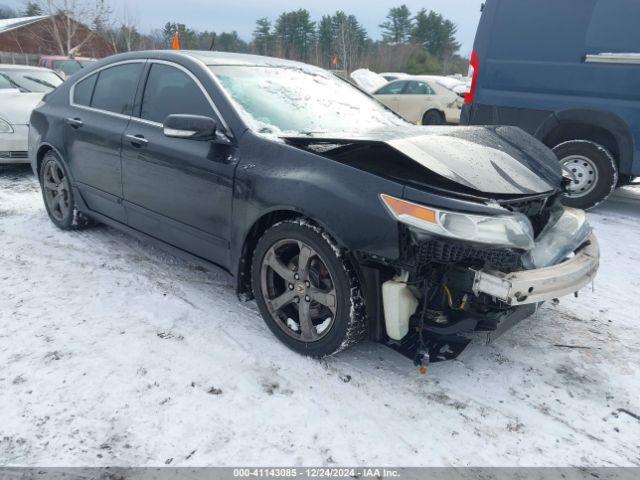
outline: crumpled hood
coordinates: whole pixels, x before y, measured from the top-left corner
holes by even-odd
[[[381,130],[360,131],[356,133],[324,134],[314,134],[309,140],[345,142],[381,142],[386,144],[410,158],[423,167],[447,179],[480,192],[498,194],[535,194],[549,192],[559,187],[562,179],[561,167],[554,153],[535,138],[516,127],[506,126],[472,127],[420,127],[408,126]]]
[[[24,125],[28,124],[32,112],[38,103],[43,99],[44,93],[29,92],[25,93],[15,89],[6,90],[0,89],[0,116],[13,125]]]

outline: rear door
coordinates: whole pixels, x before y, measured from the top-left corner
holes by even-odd
[[[67,157],[73,176],[88,206],[92,210],[124,223],[125,215],[123,204],[121,152],[123,134],[128,124],[137,88],[144,66],[144,60],[135,60],[108,66],[76,83],[72,88],[69,115],[65,118],[64,131],[64,140]]]
[[[438,105],[435,99],[435,92],[426,82],[422,81],[407,81],[403,94],[400,98],[399,112],[408,122],[415,123],[422,121],[423,114],[429,110],[434,108],[438,109]]]
[[[182,249],[228,268],[233,177],[237,162],[235,146],[214,141],[201,141],[166,137],[163,133],[163,122],[170,114],[187,114],[208,116],[216,120],[220,130],[225,130],[224,119],[220,118],[208,93],[194,75],[184,67],[169,62],[150,60],[139,108],[125,132],[123,151],[123,178],[125,203],[130,226]]]
[[[375,98],[399,114],[401,95],[406,84],[406,81],[394,81],[396,82],[391,82],[381,88],[374,94]]]

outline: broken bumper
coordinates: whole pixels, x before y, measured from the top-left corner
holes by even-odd
[[[558,264],[548,267],[505,274],[500,272],[475,271],[473,290],[475,294],[484,293],[500,300],[511,306],[516,306],[537,303],[560,297],[577,291],[592,281],[599,267],[599,247],[595,237],[592,233],[585,244],[574,252],[574,256]]]

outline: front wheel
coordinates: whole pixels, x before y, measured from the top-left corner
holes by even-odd
[[[594,207],[609,197],[616,187],[618,182],[618,171],[616,163],[610,152],[603,146],[590,141],[574,140],[557,145],[553,150],[565,171],[571,176],[572,180],[566,189],[566,193],[563,197],[562,201],[565,205],[576,208],[587,209]]]
[[[302,220],[292,220],[279,223],[269,229],[258,242],[252,264],[252,288],[260,311],[268,327],[280,340],[296,352],[313,357],[321,357],[339,352],[363,339],[366,333],[366,317],[358,281],[348,261],[323,230]]]

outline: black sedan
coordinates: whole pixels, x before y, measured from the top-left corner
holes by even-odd
[[[82,228],[98,222],[120,228],[198,262],[221,268],[234,278],[240,299],[255,298],[266,323],[278,338],[297,351],[314,357],[335,353],[366,338],[384,342],[420,360],[448,358],[467,344],[473,331],[500,332],[533,312],[541,302],[577,291],[593,278],[598,267],[599,251],[583,212],[562,207],[558,200],[566,184],[555,155],[532,137],[513,127],[420,127],[409,124],[360,90],[319,68],[278,59],[212,52],[158,51],[117,55],[85,68],[47,97],[31,116],[29,155],[51,220],[62,229]]]

